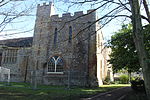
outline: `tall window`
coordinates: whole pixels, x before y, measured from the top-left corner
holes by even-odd
[[[70,25],[69,30],[69,43],[73,42],[72,41],[72,27]]]
[[[9,49],[5,51],[4,54],[4,61],[5,65],[7,63],[16,63],[17,59],[17,50],[15,49]]]
[[[50,58],[48,64],[48,72],[63,72],[63,66],[64,64],[62,59],[60,59],[62,58],[58,56],[54,56]]]
[[[40,51],[41,47],[40,44],[39,44],[37,52],[37,55],[40,55]]]
[[[57,39],[57,28],[55,28],[54,37],[54,45],[56,45]]]
[[[1,65],[2,57],[2,53],[0,53],[0,67]]]

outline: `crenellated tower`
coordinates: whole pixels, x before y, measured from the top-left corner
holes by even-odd
[[[62,14],[62,17],[59,17],[59,15],[52,15],[54,14],[53,5],[52,3],[46,4],[45,3],[42,5],[38,5],[37,10],[37,16],[35,24],[34,33],[33,43],[32,48],[33,48],[32,55],[31,69],[37,71],[38,79],[39,83],[49,84],[56,85],[67,85],[68,83],[73,85],[90,86],[94,86],[98,85],[97,74],[97,40],[97,35],[96,35],[99,30],[97,30],[97,26],[96,21],[97,19],[95,10],[88,10],[86,14],[85,14],[81,11],[77,12],[76,11],[72,17],[70,13],[68,13]]]
[[[31,62],[30,67],[31,71],[36,70],[38,75],[40,76],[38,77],[42,77],[42,71],[41,71],[43,68],[44,63],[47,61],[47,51],[48,39],[49,41],[48,36],[49,33],[50,35],[49,31],[49,28],[47,23],[48,23],[50,16],[54,14],[54,8],[53,3],[50,2],[49,4],[43,3],[43,5],[40,5],[40,4],[37,6],[36,21],[35,20],[34,34],[32,48],[32,54],[31,59],[33,59],[29,62]],[[41,78],[37,80],[41,81],[40,82],[40,84],[42,80]]]

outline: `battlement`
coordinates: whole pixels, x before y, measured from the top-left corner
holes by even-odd
[[[50,2],[48,3],[38,4],[37,9],[36,17],[37,16],[39,18],[44,18],[42,17],[47,18],[48,18],[53,14],[54,14],[55,11],[54,11],[52,2]]]
[[[80,16],[84,15],[83,11],[77,11],[79,12],[74,12],[74,16]]]
[[[71,13],[66,13],[62,14],[62,17],[70,17],[71,15]]]
[[[47,6],[51,6],[52,2],[50,2],[48,3],[38,4],[38,8],[41,8]]]
[[[71,13],[64,13],[63,12],[62,17],[59,17],[58,13],[57,15],[52,15],[51,18],[52,20],[55,19],[70,18],[75,18],[79,16],[83,17],[81,16],[85,17],[87,16],[83,16],[85,15],[89,16],[92,15],[93,17],[93,13],[95,16],[95,12],[92,8],[91,10],[87,10],[87,12],[88,13],[84,14],[83,11],[74,12],[74,14],[72,16]]]

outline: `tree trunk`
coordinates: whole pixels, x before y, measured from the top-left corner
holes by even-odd
[[[129,79],[128,77],[128,83],[132,82],[131,81],[131,71],[128,71],[128,75]]]
[[[140,64],[142,66],[144,79],[146,91],[148,99],[149,100],[150,100],[150,63],[148,61],[148,56],[145,49],[143,38],[144,36],[142,32],[142,26],[140,12],[139,1],[137,0],[129,0],[131,8],[132,13],[132,17],[133,31],[133,35],[134,41],[136,48],[136,49],[138,53]]]

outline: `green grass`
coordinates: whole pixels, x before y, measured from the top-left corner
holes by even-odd
[[[117,87],[121,87],[132,86],[129,84],[113,84],[109,85],[103,85],[99,87],[115,87],[113,88]]]
[[[130,86],[128,85],[106,85],[96,88],[83,88],[75,87],[71,89],[67,89],[66,87],[56,86],[50,86],[42,85],[38,87],[39,89],[33,90],[32,88],[27,88],[30,87],[30,85],[29,84],[21,83],[11,83],[10,86],[4,87],[0,87],[0,100],[79,100],[79,98],[89,97],[101,92],[104,92],[109,91],[113,89],[125,86]],[[26,88],[24,87],[28,87]]]

